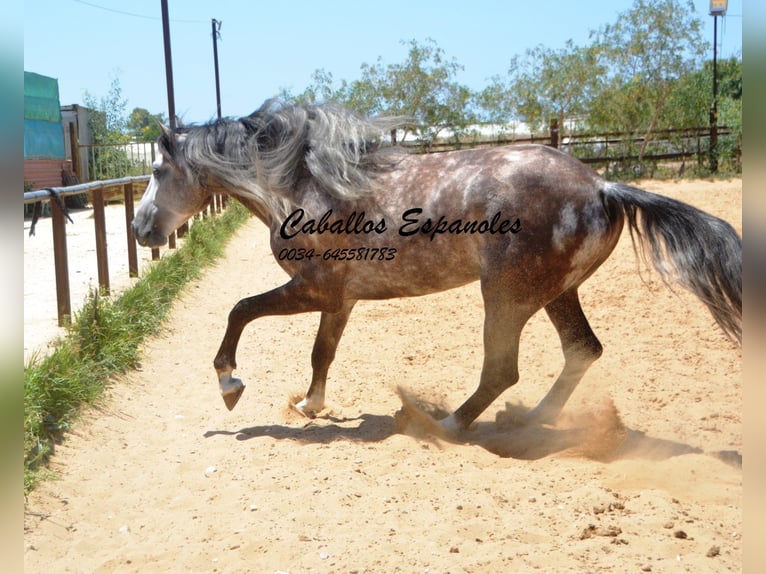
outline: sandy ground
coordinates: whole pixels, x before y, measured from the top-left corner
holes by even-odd
[[[583,306],[606,351],[584,378],[557,427],[510,428],[501,424],[518,405],[534,406],[563,366],[557,336],[544,313],[534,316],[523,335],[519,382],[483,415],[461,445],[398,433],[394,415],[401,406],[397,385],[425,400],[455,408],[475,388],[481,364],[482,307],[478,284],[425,298],[359,303],[347,329],[328,383],[329,410],[310,423],[287,408],[290,395],[303,392],[310,377],[310,351],[318,316],[261,318],[246,329],[238,354],[239,374],[248,386],[236,410],[228,413],[219,396],[212,363],[230,307],[239,299],[281,284],[285,277],[269,253],[266,230],[253,218],[232,241],[223,260],[183,292],[162,335],[146,343],[142,368],[112,385],[103,406],[87,414],[56,452],[51,465],[58,478],[44,483],[28,498],[25,520],[25,569],[29,572],[421,573],[450,572],[739,572],[742,567],[742,385],[741,352],[723,337],[700,302],[685,293],[671,293],[654,274],[640,276],[627,233],[612,256],[581,290]],[[722,217],[741,229],[741,180],[726,182],[644,183],[644,187],[687,201]]]

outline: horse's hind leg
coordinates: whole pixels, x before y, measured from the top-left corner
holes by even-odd
[[[486,284],[482,282],[485,303],[484,342],[484,359],[479,386],[473,394],[453,413],[441,421],[442,427],[449,433],[454,435],[465,429],[503,392],[517,382],[519,377],[518,366],[519,341],[522,329],[536,309],[527,309],[501,297],[497,297],[497,293],[489,294]]]
[[[526,421],[537,424],[551,424],[555,421],[583,376],[592,363],[599,358],[602,352],[602,347],[592,330],[582,310],[576,287],[566,292],[544,307],[559,335],[565,359],[565,365],[557,380],[546,395],[535,408],[528,413]]]
[[[356,300],[345,300],[341,311],[334,313],[322,312],[318,331],[315,340],[311,358],[313,374],[311,383],[304,399],[294,405],[294,408],[311,419],[324,408],[326,380],[329,368],[333,360],[342,335]]]

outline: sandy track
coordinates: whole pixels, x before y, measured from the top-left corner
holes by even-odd
[[[395,389],[399,384],[418,397],[455,407],[474,389],[480,371],[482,307],[477,284],[426,298],[360,303],[353,314],[328,381],[329,413],[309,424],[286,408],[289,394],[304,391],[310,376],[310,350],[318,316],[260,318],[246,329],[238,356],[239,372],[248,387],[235,411],[227,412],[219,396],[211,363],[231,306],[240,298],[280,284],[285,277],[270,255],[265,229],[254,219],[231,242],[224,259],[183,292],[162,335],[146,343],[142,368],[115,384],[101,408],[88,414],[56,452],[52,466],[60,478],[44,484],[29,497],[25,522],[25,567],[28,572],[531,572],[725,572],[741,570],[742,528],[742,473],[735,461],[742,450],[742,354],[724,338],[700,303],[685,293],[672,294],[654,274],[640,276],[627,233],[610,259],[581,290],[584,309],[606,350],[573,396],[560,426],[516,432],[496,425],[518,402],[531,407],[546,391],[562,366],[557,336],[543,313],[533,317],[521,340],[521,381],[485,413],[464,444],[450,444],[398,434],[393,414],[402,406]],[[741,180],[726,182],[645,183],[645,187],[693,203],[741,227]],[[622,422],[624,442],[610,442]],[[726,462],[710,453],[727,451]]]

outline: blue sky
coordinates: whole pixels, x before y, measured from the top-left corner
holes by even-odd
[[[204,122],[216,114],[211,29],[212,17],[222,22],[221,39],[218,43],[223,115],[245,116],[284,87],[299,93],[310,82],[313,71],[322,67],[337,80],[359,78],[361,63],[374,63],[380,56],[386,64],[405,61],[407,50],[401,41],[434,39],[447,57],[456,59],[464,68],[459,80],[475,91],[485,87],[492,75],[505,75],[511,57],[539,44],[557,50],[570,38],[577,44],[587,44],[590,32],[615,21],[618,14],[630,8],[634,0],[594,0],[586,2],[551,0],[524,3],[512,0],[387,0],[381,1],[351,0],[233,1],[169,0],[176,112],[185,122]],[[82,103],[85,90],[98,98],[107,93],[113,77],[118,78],[130,110],[140,106],[154,113],[167,112],[160,0],[27,0],[24,4],[24,70],[58,78],[61,104]],[[719,53],[723,58],[742,52],[742,0],[730,0],[727,16],[719,22]],[[697,13],[704,25],[703,37],[712,47],[713,18],[708,15],[709,0],[693,0]]]

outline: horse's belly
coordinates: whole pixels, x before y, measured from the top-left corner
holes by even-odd
[[[433,249],[423,253],[426,257],[409,257],[404,253],[390,261],[371,262],[368,266],[358,265],[347,276],[345,284],[346,297],[357,299],[381,299],[399,297],[420,296],[456,288],[478,280],[480,276],[479,257],[440,251]]]

